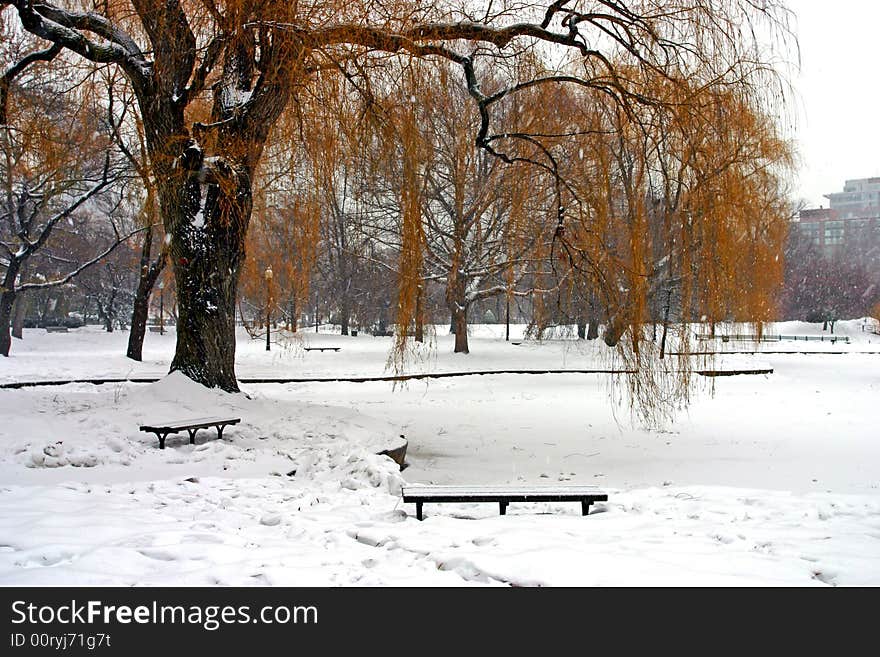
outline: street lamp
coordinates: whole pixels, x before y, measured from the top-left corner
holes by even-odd
[[[271,284],[273,273],[271,266],[267,266],[265,273],[265,277],[267,288],[267,297],[266,320],[266,329],[267,333],[266,338],[266,351],[270,351],[270,315],[272,298],[271,295]]]
[[[160,312],[159,321],[160,335],[164,335],[164,281],[161,281],[158,286],[160,291]]]

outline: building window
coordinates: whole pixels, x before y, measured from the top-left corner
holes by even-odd
[[[804,238],[809,240],[812,245],[818,246],[820,242],[820,225],[816,223],[799,223],[798,228],[799,232]]]
[[[827,246],[840,244],[843,242],[844,232],[844,222],[840,221],[827,221],[824,226],[824,244]]]

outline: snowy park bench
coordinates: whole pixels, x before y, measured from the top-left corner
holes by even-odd
[[[564,485],[530,486],[481,486],[459,485],[448,486],[428,485],[404,486],[402,493],[404,503],[415,503],[417,520],[423,520],[422,508],[424,503],[447,503],[498,502],[501,515],[506,515],[507,506],[513,502],[547,502],[580,501],[582,506],[582,515],[587,515],[591,504],[595,502],[603,502],[608,500],[608,494],[594,486]]]
[[[311,351],[316,350],[320,351],[331,350],[339,352],[338,351],[342,348],[340,347],[305,347],[304,350],[307,351]]]
[[[65,326],[46,326],[45,329],[47,333],[62,332],[68,332],[68,328]]]
[[[190,444],[195,444],[195,436],[198,430],[201,429],[216,426],[218,431],[218,439],[222,439],[223,430],[226,426],[237,424],[241,421],[239,418],[208,417],[170,422],[162,424],[140,426],[140,431],[155,433],[159,441],[160,449],[165,449],[165,438],[170,434],[175,434],[185,430],[189,432]]]

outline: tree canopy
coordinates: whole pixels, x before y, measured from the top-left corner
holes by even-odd
[[[771,257],[777,247],[782,173],[791,155],[779,134],[786,84],[778,68],[791,39],[786,8],[775,0],[593,0],[438,2],[391,0],[304,1],[124,0],[52,2],[0,0],[1,16],[33,39],[31,50],[59,49],[96,69],[110,65],[123,73],[137,101],[176,282],[179,320],[173,368],[205,384],[234,390],[234,319],[239,277],[246,259],[246,237],[258,188],[279,143],[293,154],[289,183],[299,188],[301,213],[315,215],[315,185],[332,169],[369,152],[372,145],[399,154],[400,283],[398,325],[407,326],[418,313],[418,289],[424,274],[425,165],[431,158],[425,107],[448,75],[468,93],[472,146],[517,171],[505,180],[531,180],[549,190],[540,211],[550,222],[533,222],[552,262],[567,270],[542,273],[559,290],[561,278],[582,296],[600,300],[607,323],[606,341],[639,350],[643,323],[764,316]],[[322,167],[304,166],[327,131],[347,129],[346,152],[325,149]],[[748,290],[737,284],[738,276],[753,267]],[[56,58],[46,66],[72,66],[72,58]]]

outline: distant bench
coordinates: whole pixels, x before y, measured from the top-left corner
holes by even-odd
[[[403,487],[402,494],[404,503],[415,503],[417,520],[423,520],[422,508],[424,503],[449,503],[498,502],[501,515],[506,515],[507,506],[512,502],[547,502],[580,501],[582,506],[582,515],[587,515],[591,504],[595,502],[603,502],[608,500],[608,494],[594,486],[561,485],[557,486],[450,486],[418,485]]]
[[[150,332],[157,332],[161,333],[165,331],[163,327],[155,326],[150,326],[148,327]]]
[[[195,444],[195,435],[199,429],[216,426],[218,433],[218,439],[222,439],[223,430],[226,426],[238,424],[242,419],[236,418],[208,417],[210,418],[200,418],[170,422],[162,424],[140,426],[140,431],[155,433],[159,441],[160,449],[164,449],[166,437],[170,434],[175,434],[185,430],[189,432],[190,444]]]
[[[65,326],[46,326],[45,329],[47,333],[64,332],[68,332],[68,328]]]
[[[328,350],[337,351],[337,352],[342,348],[340,347],[305,347],[304,350],[307,351],[311,351],[315,350],[322,351]]]

